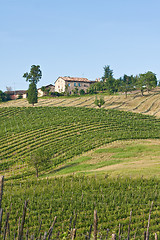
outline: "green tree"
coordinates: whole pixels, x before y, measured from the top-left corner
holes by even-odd
[[[147,89],[148,92],[153,88],[157,86],[157,79],[156,74],[152,73],[154,72],[149,71],[143,74],[139,74],[139,76],[137,76],[137,80],[136,84],[137,88],[141,91],[143,97],[144,90]]]
[[[4,92],[0,90],[0,102],[4,102],[6,98],[5,93]]]
[[[145,80],[146,88],[148,92],[153,88],[155,88],[157,85],[157,79],[156,74],[152,73],[154,72],[148,71],[149,72],[145,73]]]
[[[51,159],[52,155],[51,151],[46,151],[42,148],[40,148],[38,149],[32,153],[31,154],[28,162],[30,166],[33,166],[35,168],[36,172],[36,177],[40,176],[39,175],[39,171],[49,167],[52,165]]]
[[[113,76],[113,70],[111,70],[109,65],[108,65],[104,67],[104,74],[102,78],[102,80],[105,84],[104,83],[105,87],[103,88],[107,89],[110,94],[114,93],[116,91],[115,88],[115,80]]]
[[[146,89],[145,74],[139,74],[139,76],[136,76],[137,81],[136,82],[136,87],[141,91],[142,97],[144,94],[144,90]]]
[[[41,91],[43,91],[43,94],[47,96],[49,96],[50,90],[52,88],[43,86],[41,87]]]
[[[76,86],[72,91],[74,95],[77,95],[78,93],[78,88]]]
[[[40,80],[42,76],[42,71],[40,70],[40,66],[38,65],[32,65],[30,71],[30,73],[26,72],[27,73],[24,73],[23,77],[27,79],[25,80],[31,82],[29,83],[33,83],[37,84]]]
[[[64,94],[67,96],[69,96],[69,85],[67,83],[65,86],[65,90]]]
[[[125,73],[124,75],[121,79],[120,77],[120,88],[119,86],[120,91],[124,92],[127,99],[127,94],[128,92],[133,90],[134,88],[134,79],[133,75],[129,76],[128,77]]]
[[[105,102],[103,97],[101,97],[98,99],[97,100],[97,95],[96,98],[94,102],[96,106],[98,106],[100,109],[102,105],[104,105]]]
[[[29,88],[27,92],[28,96],[27,95],[28,102],[34,106],[34,104],[38,102],[38,93],[36,85],[33,81],[32,83],[29,84]]]
[[[39,82],[42,76],[42,70],[41,72],[40,67],[39,65],[35,66],[37,65],[33,65],[32,64],[31,69],[29,73],[28,72],[24,73],[23,77],[27,79],[25,80],[30,82],[28,92],[28,97],[27,95],[28,102],[34,106],[35,102],[36,104],[38,100],[37,88],[36,84]]]
[[[80,95],[85,95],[85,93],[84,89],[80,89],[80,92],[79,90]]]

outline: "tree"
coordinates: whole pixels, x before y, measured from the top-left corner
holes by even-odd
[[[4,102],[6,99],[5,93],[4,92],[0,90],[0,102]]]
[[[146,87],[145,83],[146,85],[145,78],[145,74],[138,74],[140,75],[135,78],[137,79],[136,84],[137,88],[141,91],[142,96],[145,95],[143,94],[145,89],[146,89]]]
[[[105,100],[104,102],[104,98],[100,97],[98,100],[96,96],[95,102],[94,100],[95,105],[99,107],[100,109],[103,104],[104,106]]]
[[[41,89],[42,92],[43,90],[43,94],[47,96],[49,96],[49,95],[51,88],[49,87],[42,86]]]
[[[127,97],[127,93],[132,90],[133,90],[134,86],[133,87],[134,83],[134,79],[133,75],[129,76],[128,77],[125,73],[123,77],[124,78],[120,78],[120,88],[119,86],[120,90],[120,91],[125,92],[126,99]]]
[[[143,97],[143,93],[146,88],[148,92],[153,88],[157,86],[157,79],[156,74],[152,73],[154,72],[149,71],[148,72],[143,74],[139,74],[139,76],[137,77],[137,81],[136,83],[137,87],[141,92]]]
[[[36,85],[33,81],[32,83],[29,84],[29,88],[27,92],[28,94],[27,98],[29,103],[33,105],[34,107],[34,104],[38,102],[38,93]]]
[[[31,68],[30,73],[26,72],[27,73],[24,73],[23,77],[27,79],[25,80],[31,82],[29,83],[33,83],[37,84],[40,80],[42,76],[42,70],[41,72],[40,67],[39,65],[35,66],[37,65],[32,65]]]
[[[77,95],[78,93],[78,88],[76,86],[72,91],[74,95]]]
[[[51,160],[52,154],[50,151],[46,151],[42,148],[40,148],[38,149],[32,153],[31,154],[28,162],[29,164],[30,165],[34,167],[36,171],[36,177],[38,177],[39,176],[39,172],[40,170],[51,166],[52,164]]]
[[[157,85],[157,79],[156,74],[152,73],[154,72],[148,71],[149,72],[145,73],[145,80],[146,88],[148,92],[153,88],[155,88]]]
[[[80,89],[80,92],[79,90],[80,95],[85,95],[85,93],[84,89]]]
[[[38,99],[37,88],[36,84],[39,82],[42,76],[42,70],[41,72],[40,67],[39,65],[35,66],[37,65],[32,65],[31,68],[30,73],[26,72],[27,73],[24,73],[23,77],[27,79],[25,80],[30,82],[28,92],[28,96],[27,98],[29,103],[33,105],[34,107],[34,103],[37,103]]]
[[[111,70],[109,65],[108,65],[104,67],[104,74],[102,78],[102,81],[106,84],[104,84],[106,89],[108,90],[110,94],[115,92],[115,80],[113,76],[113,70]]]

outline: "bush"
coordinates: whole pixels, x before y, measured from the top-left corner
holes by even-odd
[[[85,93],[84,89],[81,89],[79,93],[81,94],[79,95],[84,95]]]

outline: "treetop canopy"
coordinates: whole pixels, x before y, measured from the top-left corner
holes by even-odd
[[[40,66],[38,65],[33,65],[32,64],[31,69],[29,73],[28,72],[24,73],[23,77],[26,78],[26,81],[30,81],[29,82],[37,84],[40,80],[42,76],[42,71],[40,70]]]

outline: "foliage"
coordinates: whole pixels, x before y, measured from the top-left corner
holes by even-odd
[[[147,90],[150,91],[151,89],[156,87],[157,85],[157,79],[156,74],[150,71],[149,70],[146,74],[145,72],[145,82]]]
[[[113,70],[111,70],[109,65],[108,65],[104,67],[104,76],[103,74],[102,80],[105,84],[106,89],[108,90],[110,94],[115,92],[115,80],[113,76]]]
[[[40,70],[40,66],[38,65],[32,65],[29,74],[28,72],[24,73],[23,77],[27,79],[25,80],[28,81],[31,83],[37,84],[40,80],[42,76],[42,71]]]
[[[95,105],[99,107],[100,109],[102,105],[104,105],[105,102],[103,97],[101,97],[98,99],[97,100],[97,96],[94,102],[95,104]]]
[[[51,165],[51,160],[50,160],[52,156],[52,152],[50,151],[46,151],[42,148],[40,148],[31,153],[30,157],[28,161],[29,165],[33,166],[35,168],[36,172],[36,177],[38,177],[39,171],[41,169],[45,169],[43,168],[50,167]]]
[[[4,92],[0,90],[0,102],[4,102],[6,100],[6,96]]]
[[[134,90],[135,78],[132,76],[134,75],[128,76],[125,74],[122,79],[121,77],[119,80],[119,90],[123,92],[125,92],[126,97],[127,99],[127,93],[130,91]]]
[[[30,82],[28,92],[28,96],[27,98],[29,103],[33,105],[33,107],[36,102],[37,104],[38,98],[37,87],[36,85],[40,80],[42,76],[42,70],[41,72],[40,67],[39,65],[35,66],[37,65],[32,65],[29,74],[28,72],[24,73],[23,77],[27,79],[25,80]]]
[[[50,90],[52,88],[43,86],[42,85],[41,90],[46,96],[49,96]]]
[[[133,239],[135,234],[137,239],[143,239],[143,232],[147,230],[149,212],[152,200],[154,202],[151,215],[150,230],[150,238],[154,239],[155,232],[159,233],[160,221],[159,215],[160,209],[160,181],[155,178],[147,180],[140,176],[138,179],[119,177],[111,179],[107,175],[99,176],[71,175],[73,176],[46,179],[40,180],[29,179],[26,181],[5,182],[5,186],[2,205],[4,211],[3,215],[6,216],[7,211],[10,211],[10,238],[13,239],[17,237],[18,220],[22,215],[22,207],[26,199],[29,199],[26,217],[24,233],[29,229],[29,235],[34,234],[34,238],[39,239],[38,235],[42,234],[49,229],[55,216],[57,216],[57,220],[53,232],[52,239],[63,239],[64,233],[67,234],[67,239],[71,239],[70,234],[75,225],[77,232],[77,240],[86,239],[86,234],[88,237],[88,232],[93,221],[93,214],[95,208],[97,210],[98,220],[98,231],[101,235],[101,239],[106,239],[106,228],[109,232],[108,234],[109,240],[114,231],[118,236],[119,228],[119,223],[121,227],[121,239],[127,239],[130,212],[132,209],[132,219],[130,229],[130,239]],[[5,226],[5,216],[3,219],[2,226]],[[40,233],[39,232],[39,227],[42,219],[42,223]]]
[[[74,95],[77,95],[78,93],[78,88],[76,86],[72,91]]]
[[[0,102],[3,102],[11,100],[9,92],[4,92],[0,90]]]
[[[85,93],[84,89],[80,89],[80,92],[79,90],[80,95],[85,95]]]
[[[145,82],[145,78],[144,74],[139,74],[138,78],[137,76],[137,80],[136,84],[137,88],[141,91],[142,97],[145,89],[146,89]]]
[[[36,84],[33,82],[32,81],[29,85],[29,88],[27,94],[28,92],[27,100],[28,98],[28,102],[34,106],[34,104],[38,102],[38,94]]]
[[[140,75],[135,78],[137,79],[136,84],[137,88],[141,91],[142,96],[143,96],[144,90],[147,89],[148,91],[152,89],[152,88],[157,86],[157,79],[155,74],[149,71],[148,72],[143,74],[138,74]]]

